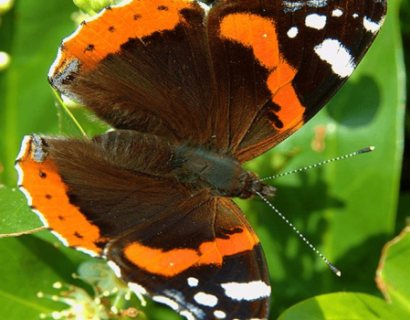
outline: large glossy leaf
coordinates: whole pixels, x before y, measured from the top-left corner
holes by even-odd
[[[407,311],[408,315],[410,319],[410,249],[410,227],[406,227],[399,235],[385,245],[382,254],[377,274],[377,280],[378,286],[387,301],[397,308],[401,308]]]
[[[0,242],[0,253],[1,257],[0,270],[1,277],[0,292],[0,319],[16,320],[25,319],[23,320],[39,319],[40,313],[51,314],[54,310],[58,310],[65,306],[60,303],[52,302],[51,298],[47,299],[41,299],[37,296],[38,292],[44,292],[49,295],[57,294],[56,290],[52,286],[55,281],[61,281],[65,283],[81,284],[81,281],[72,279],[72,274],[76,269],[77,266],[84,258],[82,254],[77,252],[67,253],[69,249],[61,250],[57,241],[51,238],[47,231],[47,234],[39,235],[48,240],[30,235],[23,236],[16,238],[3,238]]]
[[[309,299],[298,304],[290,308],[280,316],[278,320],[353,320],[402,320],[408,318],[408,314],[404,313],[400,310],[396,309],[380,298],[361,293],[334,293]]]
[[[323,320],[329,319],[334,320],[354,319],[359,320],[410,319],[410,271],[409,267],[410,261],[410,227],[406,227],[399,235],[385,245],[382,251],[376,279],[377,284],[385,299],[385,301],[377,297],[358,293],[336,293],[324,295],[308,299],[291,307],[282,314],[278,320],[298,320],[302,319]]]
[[[36,219],[31,210],[27,205],[27,201],[24,195],[19,191],[17,187],[12,188],[10,187],[2,186],[0,189],[0,237],[2,235],[30,230],[41,227],[42,223],[38,218]]]

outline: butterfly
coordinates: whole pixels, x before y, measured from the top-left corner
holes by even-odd
[[[167,305],[189,320],[222,319],[268,319],[271,288],[266,262],[259,239],[232,197],[247,199],[256,195],[273,196],[276,189],[261,182],[256,174],[243,169],[241,165],[274,147],[301,127],[318,112],[350,76],[376,36],[384,20],[388,2],[384,0],[331,1],[319,0],[293,1],[219,0],[209,6],[199,1],[175,0],[139,0],[105,8],[102,12],[81,24],[74,34],[63,41],[48,76],[50,84],[61,93],[82,104],[116,130],[91,138],[77,139],[35,135],[25,136],[16,163],[20,188],[25,194],[32,209],[64,244],[94,256],[107,259],[110,266],[135,292]]]

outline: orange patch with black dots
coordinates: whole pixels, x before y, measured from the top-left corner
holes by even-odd
[[[227,40],[237,42],[248,48],[251,48],[257,61],[270,72],[267,82],[267,86],[273,97],[272,101],[281,107],[280,111],[274,111],[283,124],[283,128],[275,128],[282,132],[298,125],[303,117],[305,109],[301,103],[292,85],[292,81],[296,74],[297,70],[290,65],[280,54],[277,33],[274,22],[270,19],[258,15],[246,13],[235,13],[225,16],[221,22],[220,29],[220,37]]]
[[[75,247],[79,249],[83,249],[94,256],[100,255],[103,251],[95,244],[100,238],[100,234],[99,229],[88,221],[78,208],[70,203],[67,193],[69,191],[67,185],[63,182],[56,165],[53,161],[45,156],[44,160],[40,162],[34,160],[32,137],[25,137],[22,145],[22,149],[16,163],[16,167],[19,173],[19,186],[27,198],[31,207],[39,216],[43,223],[61,236],[69,246]]]
[[[215,240],[202,243],[197,250],[191,249],[175,249],[167,251],[148,247],[136,242],[134,242],[125,247],[124,252],[127,259],[140,268],[153,274],[166,277],[172,277],[177,275],[194,266],[199,267],[205,265],[212,265],[221,266],[223,262],[224,257],[231,256],[244,252],[252,250],[259,242],[258,238],[248,230],[242,227],[238,227],[243,231],[232,235],[227,239],[216,238]]]
[[[190,1],[172,0],[142,0],[138,1],[134,1],[105,10],[82,24],[73,35],[65,40],[60,48],[60,54],[54,64],[54,74],[63,72],[65,67],[74,59],[81,61],[82,72],[88,72],[94,69],[98,64],[102,60],[110,54],[119,52],[122,45],[134,38],[141,38],[152,35],[154,33],[174,29],[179,23],[187,23],[180,13],[181,9],[189,8],[193,8],[195,2]]]

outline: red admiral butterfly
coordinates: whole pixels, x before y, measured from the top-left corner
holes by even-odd
[[[32,135],[25,137],[17,161],[20,188],[25,193],[32,208],[64,244],[98,257],[106,258],[119,277],[123,278],[133,290],[169,306],[189,320],[220,319],[267,319],[269,312],[270,287],[267,267],[259,240],[243,214],[230,197],[250,198],[256,194],[272,196],[275,189],[262,183],[255,174],[242,169],[242,164],[272,148],[298,129],[319,111],[352,73],[374,39],[385,17],[387,0],[328,1],[324,0],[272,0],[268,1],[236,0],[217,1],[210,7],[198,1],[176,0],[139,0],[108,8],[82,24],[72,36],[64,40],[49,74],[50,84],[62,93],[82,103],[117,130],[83,140]]]

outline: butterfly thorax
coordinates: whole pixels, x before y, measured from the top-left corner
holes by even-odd
[[[250,198],[258,192],[265,196],[273,196],[276,189],[262,183],[256,174],[244,170],[239,162],[228,152],[218,152],[199,146],[178,143],[155,135],[125,130],[118,130],[94,137],[93,142],[95,147],[99,148],[105,159],[116,166],[120,166],[126,169],[163,178],[175,179],[175,183],[183,184],[188,188],[195,191],[208,190],[215,196]]]
[[[261,182],[256,174],[243,169],[240,163],[232,156],[228,153],[220,153],[197,146],[183,145],[175,146],[175,156],[172,162],[176,172],[179,182],[187,183],[200,188],[209,188],[216,196],[237,197],[244,199],[252,197],[258,192],[266,196],[274,196],[275,188],[266,185]]]

